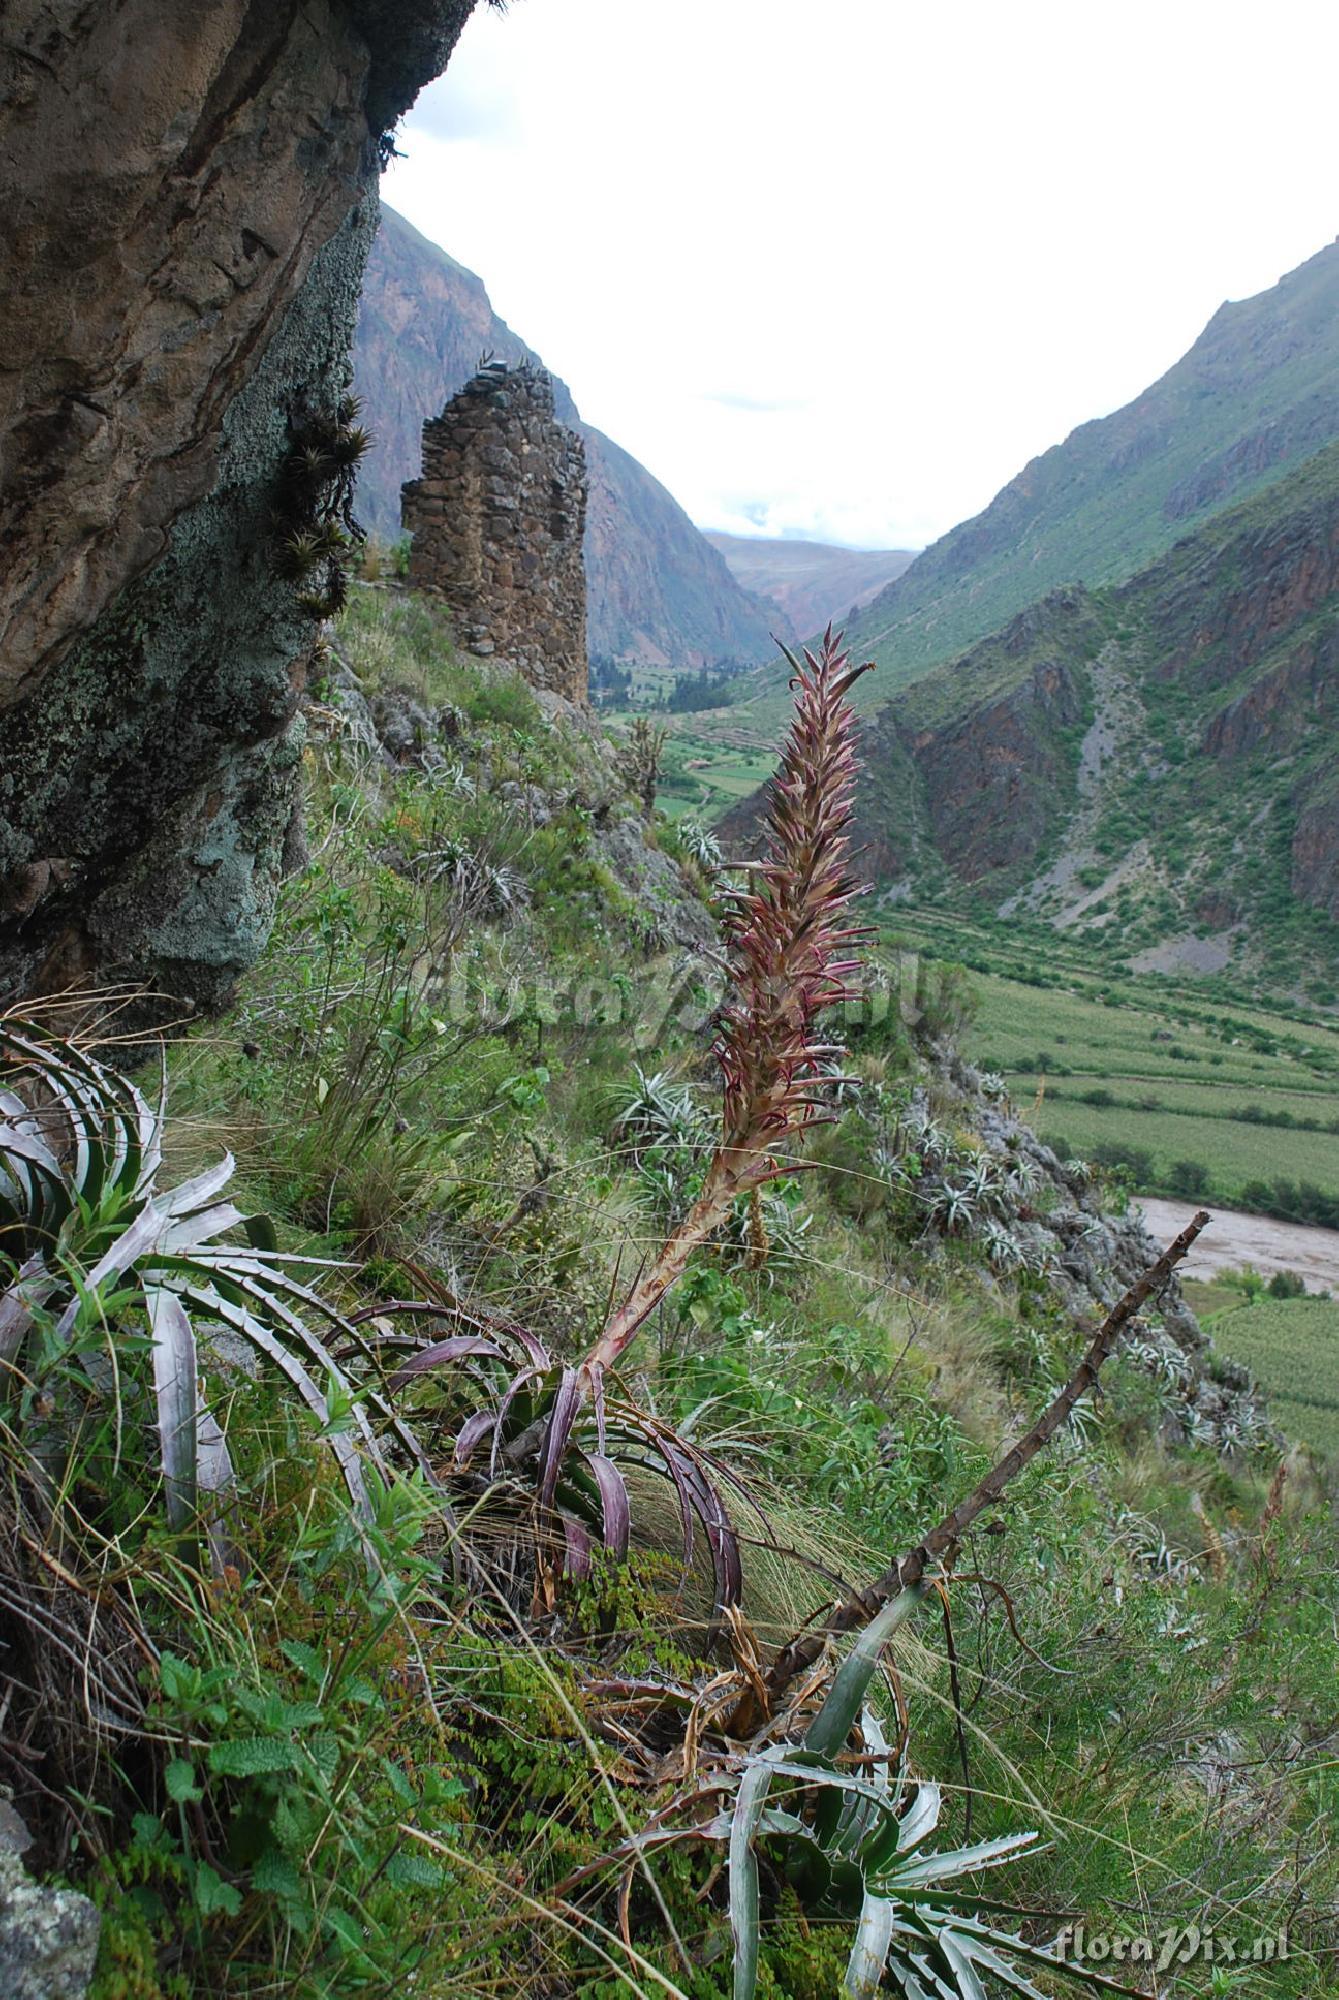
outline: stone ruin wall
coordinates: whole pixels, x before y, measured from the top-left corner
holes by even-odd
[[[510,661],[533,685],[580,703],[587,699],[586,584],[583,556],[587,485],[584,441],[555,418],[553,383],[547,372],[529,363],[512,367],[496,362],[486,364],[423,430],[422,477],[402,487],[402,524],[413,537],[408,578],[413,586],[442,595],[455,616],[461,640],[472,651]]]

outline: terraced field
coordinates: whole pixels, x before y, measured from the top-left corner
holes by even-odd
[[[775,755],[732,742],[709,742],[690,732],[673,729],[674,718],[664,718],[670,725],[664,752],[658,804],[672,820],[690,814],[708,824],[738,800],[752,794],[771,777],[775,767]]]

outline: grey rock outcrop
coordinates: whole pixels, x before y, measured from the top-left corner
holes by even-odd
[[[223,0],[203,11],[190,0],[128,0],[111,10],[67,0],[13,0],[0,56],[0,189],[9,223],[1,256],[7,306],[0,348],[0,824],[0,996],[129,978],[208,1007],[220,1003],[264,941],[279,873],[301,741],[296,712],[313,626],[276,559],[280,472],[307,415],[332,411],[345,389],[361,271],[377,219],[378,146],[385,129],[447,58],[474,0]]]
[[[44,1887],[30,1879],[18,1854],[0,1846],[0,1989],[8,2000],[82,2000],[92,1978],[100,1930],[100,1913],[89,1899],[71,1890]]]

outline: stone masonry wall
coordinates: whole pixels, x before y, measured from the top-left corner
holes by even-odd
[[[462,640],[473,652],[507,659],[536,686],[583,703],[587,696],[586,587],[582,552],[588,485],[583,440],[555,418],[552,378],[533,364],[488,363],[423,429],[423,477],[402,487],[402,524],[414,536],[409,575],[412,585],[442,595],[456,616]]]

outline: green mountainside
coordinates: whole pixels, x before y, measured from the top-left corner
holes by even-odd
[[[868,726],[865,806],[879,877],[913,889],[967,884],[1003,917],[1040,919],[1143,970],[1216,972],[1235,968],[1283,993],[1309,978],[1319,999],[1333,987],[1339,952],[1339,787],[1334,743],[1339,717],[1339,445],[1331,445],[1261,493],[1219,515],[1120,586],[1058,588],[963,654],[900,692]]]
[[[590,481],[586,552],[591,660],[652,668],[671,674],[742,667],[769,652],[779,613],[750,595],[664,487],[639,462],[593,427],[583,424],[567,385],[555,380],[555,403],[560,419],[580,430],[585,440]],[[474,373],[484,352],[509,362],[540,359],[494,312],[482,281],[383,205],[381,227],[369,258],[355,339],[355,381],[375,445],[359,472],[359,511],[368,528],[389,541],[400,532],[400,485],[419,473],[421,427]]]
[[[1054,587],[1078,581],[1090,586],[1120,581],[1199,526],[1339,436],[1339,245],[1335,242],[1258,296],[1222,305],[1187,354],[1133,402],[1109,416],[1080,426],[1064,442],[1032,460],[979,515],[954,527],[876,597],[846,632],[854,652],[877,660],[882,671],[860,683],[859,700],[869,710],[901,686],[984,637]],[[740,699],[765,742],[784,703],[785,669],[775,661],[740,683]]]
[[[961,649],[1051,588],[1076,578],[1092,585],[1124,577],[1212,515],[1339,435],[1339,241],[1254,298],[1223,304],[1187,354],[1141,396],[1111,416],[1080,426],[1065,442],[1030,462],[982,514],[952,530],[871,605],[852,637],[898,678]]]

